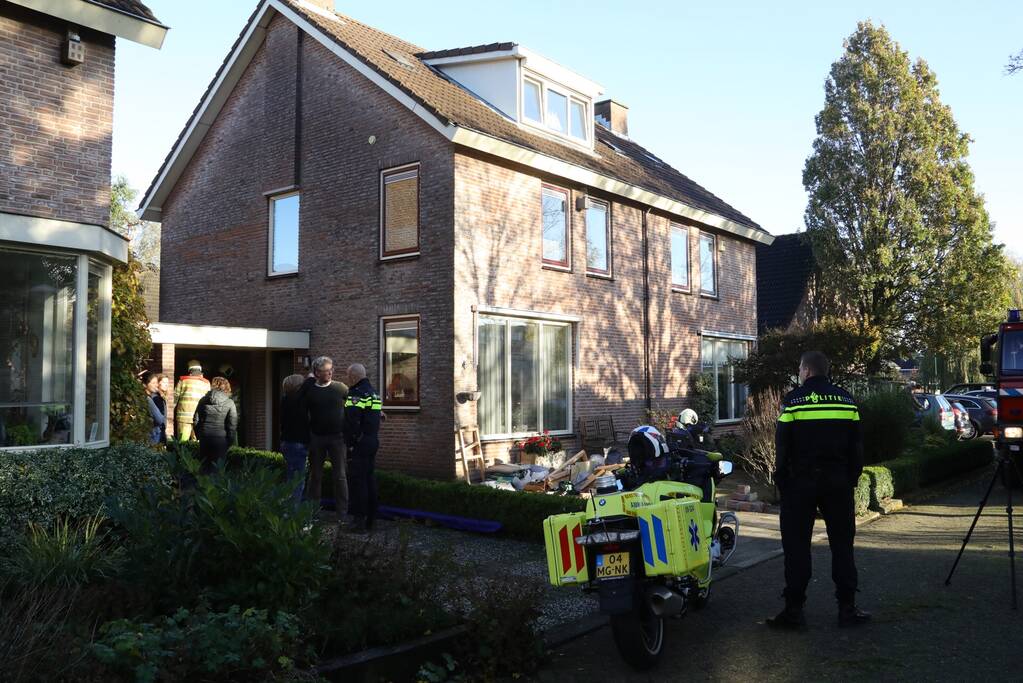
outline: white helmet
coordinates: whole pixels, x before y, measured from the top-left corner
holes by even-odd
[[[648,461],[667,455],[669,451],[667,443],[661,432],[652,426],[640,426],[632,431],[628,444],[630,460],[633,464],[640,465]]]
[[[685,408],[679,415],[677,419],[678,424],[684,426],[697,424],[699,419],[696,411],[690,408]]]

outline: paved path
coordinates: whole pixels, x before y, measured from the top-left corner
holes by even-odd
[[[939,497],[858,529],[857,551],[861,588],[860,604],[875,613],[874,624],[860,629],[839,629],[836,624],[826,540],[816,537],[814,546],[815,578],[810,587],[807,611],[811,631],[794,634],[769,631],[762,620],[781,609],[782,562],[778,558],[737,573],[716,585],[710,607],[669,623],[665,656],[659,669],[651,675],[632,672],[618,657],[608,628],[602,628],[557,650],[535,679],[542,682],[589,681],[764,680],[792,681],[841,680],[1023,680],[1023,612],[1011,611],[1005,493],[997,488],[949,588],[942,585],[990,477],[982,473]],[[747,532],[754,531],[752,520],[745,523]],[[1017,514],[1016,523],[1023,527],[1023,514]],[[1017,529],[1017,541],[1023,544],[1023,533]]]

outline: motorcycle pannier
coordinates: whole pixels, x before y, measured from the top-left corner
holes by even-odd
[[[642,551],[645,574],[649,576],[696,574],[705,577],[709,566],[709,554],[707,546],[712,540],[702,519],[701,506],[698,501],[691,500],[669,500],[638,509],[636,513],[642,544]]]
[[[555,515],[547,518],[544,523],[545,541],[550,583],[557,586],[586,583],[589,579],[585,549],[575,543],[575,539],[582,535],[587,516],[585,512]]]

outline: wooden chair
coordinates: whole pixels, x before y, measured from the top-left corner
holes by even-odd
[[[473,484],[472,472],[474,468],[479,474],[478,484],[485,481],[487,472],[487,463],[482,451],[482,446],[478,426],[456,427],[456,457],[460,460],[466,484]]]

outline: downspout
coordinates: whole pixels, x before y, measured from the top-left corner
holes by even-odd
[[[645,400],[647,415],[644,420],[648,418],[652,408],[651,383],[650,340],[650,302],[649,267],[648,215],[650,211],[650,207],[643,209],[642,218],[643,271],[643,322],[645,393]]]

